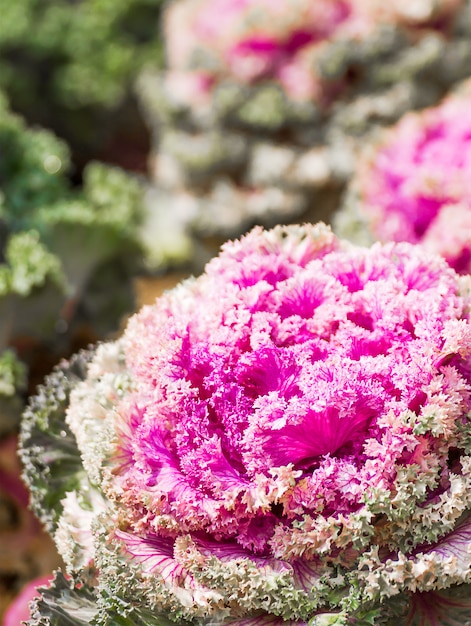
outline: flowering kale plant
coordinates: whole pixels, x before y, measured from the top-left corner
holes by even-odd
[[[445,30],[457,12],[464,4],[463,0],[419,0],[413,3],[395,0],[386,4],[380,0],[265,0],[178,0],[171,5],[165,18],[166,48],[169,68],[168,85],[184,95],[185,90],[193,102],[204,99],[220,82],[231,78],[248,85],[269,79],[278,81],[285,93],[295,100],[312,100],[325,103],[339,92],[349,81],[348,76],[342,76],[341,60],[330,60],[330,71],[324,66],[329,49],[336,42],[349,42],[358,46],[382,24],[400,25],[406,29],[430,29]],[[345,55],[344,51],[337,51],[338,58]],[[331,82],[337,73],[339,79]]]
[[[440,253],[460,273],[469,273],[471,269],[471,134],[471,82],[466,81],[457,92],[445,99],[440,106],[405,115],[397,125],[381,134],[379,140],[366,149],[347,195],[345,212],[338,215],[340,233],[350,234],[357,228],[357,234],[384,241],[390,240],[420,243],[430,250]]]
[[[309,99],[321,97],[319,79],[310,66],[314,60],[309,56],[339,31],[345,36],[355,36],[372,27],[367,17],[351,0],[324,0],[314,3],[305,0],[287,1],[253,0],[186,0],[186,2],[175,2],[167,14],[166,27],[168,60],[170,68],[174,70],[167,78],[176,86],[184,79],[188,87],[200,87],[201,97],[223,78],[229,76],[245,84],[252,84],[263,79],[276,78],[294,98]],[[193,69],[197,71],[193,74],[184,78],[178,73]],[[187,36],[181,37],[182,28]]]
[[[131,318],[122,337],[61,365],[31,401],[22,426],[22,455],[34,507],[54,536],[72,580],[59,575],[34,608],[31,624],[88,624],[157,625],[173,623],[259,625],[388,625],[457,626],[471,623],[471,278],[459,275],[442,259],[408,243],[379,244],[364,249],[336,238],[327,226],[321,224],[255,229],[239,241],[227,243],[199,278],[188,280]]]
[[[184,243],[178,252],[182,257],[189,248],[184,239],[196,239],[198,249],[208,250],[208,234],[221,240],[239,236],[255,223],[266,226],[295,221],[328,221],[355,166],[357,151],[374,128],[392,125],[407,111],[434,105],[459,81],[468,76],[471,63],[471,0],[208,0],[175,0],[166,4],[162,22],[165,35],[166,69],[147,67],[140,75],[136,89],[152,135],[150,170],[155,192],[147,196],[157,221],[166,227],[159,230],[174,233],[170,238]],[[169,220],[168,203],[175,207]]]

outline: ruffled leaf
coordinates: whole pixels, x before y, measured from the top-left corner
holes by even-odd
[[[68,582],[60,570],[49,587],[40,587],[38,590],[40,597],[32,602],[31,609],[31,619],[27,622],[27,626],[85,626],[96,623],[94,620],[98,613],[98,609],[93,590],[86,585],[78,587]]]
[[[56,367],[55,371],[47,377],[44,385],[39,387],[36,396],[32,397],[24,412],[20,437],[20,456],[24,466],[23,477],[31,490],[31,507],[45,525],[49,532],[55,532],[62,509],[61,501],[68,492],[79,488],[85,476],[76,440],[65,421],[65,414],[69,401],[70,393],[77,383],[85,379],[87,363],[93,353],[82,352],[71,360],[68,364],[64,363]]]
[[[66,579],[60,570],[56,575],[54,581],[47,587],[40,587],[38,591],[40,596],[31,603],[30,619],[26,622],[27,626],[172,626],[176,624],[164,615],[159,615],[144,608],[133,609],[124,602],[122,613],[109,611],[103,612],[101,606],[100,598],[94,588],[80,581],[74,583]],[[183,622],[179,623],[184,626]]]

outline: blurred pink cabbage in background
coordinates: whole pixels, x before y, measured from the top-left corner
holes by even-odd
[[[384,241],[390,240],[420,243],[429,249],[443,255],[454,269],[462,273],[469,273],[471,265],[471,83],[467,82],[460,92],[449,97],[439,106],[420,112],[409,113],[396,125],[381,135],[379,142],[369,147],[361,160],[352,188],[358,196],[358,208],[374,238]]]
[[[463,0],[444,0],[440,2],[429,0],[418,0],[407,2],[396,0],[386,6],[378,0],[293,0],[184,0],[172,4],[167,12],[165,24],[167,59],[170,72],[167,80],[175,88],[181,87],[180,95],[184,101],[191,98],[204,99],[214,85],[227,76],[248,85],[264,79],[273,79],[279,82],[287,95],[295,100],[323,101],[325,85],[316,70],[316,60],[326,44],[341,38],[354,42],[366,37],[381,23],[399,23],[404,26],[446,29],[448,19],[463,5]]]

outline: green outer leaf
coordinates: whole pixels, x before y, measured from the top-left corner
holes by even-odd
[[[175,622],[162,615],[157,615],[144,609],[133,609],[126,616],[113,612],[104,613],[100,610],[96,590],[86,582],[78,580],[74,582],[67,580],[62,572],[58,571],[53,582],[47,587],[38,588],[40,595],[31,605],[31,618],[27,621],[27,626],[83,626],[87,625],[102,626],[175,626]]]
[[[54,580],[47,589],[41,586],[38,590],[41,596],[31,604],[31,618],[26,623],[30,626],[84,626],[92,624],[97,612],[96,599],[92,589],[88,585],[72,586],[68,582],[60,570],[56,575]]]
[[[104,622],[99,621],[95,622],[97,626],[176,626],[176,623],[164,616],[154,614],[146,610],[136,609],[132,613],[125,617],[116,614],[108,615]],[[188,623],[180,622],[179,621],[178,626],[188,626]]]
[[[65,414],[69,401],[70,394],[75,385],[85,377],[87,364],[93,353],[82,351],[68,362],[64,362],[57,366],[51,375],[46,378],[45,384],[38,387],[37,394],[31,398],[23,414],[20,436],[20,457],[24,465],[23,477],[31,490],[31,507],[50,533],[54,532],[57,526],[58,519],[62,512],[61,500],[67,492],[78,489],[85,476],[80,455],[75,438],[65,421]]]

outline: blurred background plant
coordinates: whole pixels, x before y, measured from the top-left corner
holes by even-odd
[[[334,219],[337,231],[352,240],[370,245],[374,240],[418,242],[427,249],[441,254],[456,271],[463,274],[471,274],[471,191],[469,183],[471,179],[471,79],[460,84],[437,105],[418,112],[410,112],[401,118],[397,124],[377,132],[363,147],[343,199],[342,205]]]
[[[471,65],[471,3],[467,0],[421,0],[411,3],[395,0],[386,6],[378,0],[359,0],[275,2],[266,0],[177,0],[170,3],[163,17],[166,57],[165,69],[148,67],[139,77],[138,90],[153,139],[149,174],[155,182],[153,202],[155,214],[166,213],[170,204],[174,213],[173,226],[205,246],[237,235],[258,222],[268,226],[281,222],[323,219],[329,221],[355,165],[357,150],[375,128],[389,125],[409,110],[422,108],[436,102],[458,81],[469,74]],[[208,257],[216,251],[208,245]]]
[[[83,166],[91,157],[117,161],[131,169],[143,167],[147,138],[133,95],[132,84],[137,72],[148,59],[160,65],[162,58],[162,48],[159,30],[159,19],[162,0],[16,0],[0,0],[0,87],[7,92],[14,109],[23,114],[29,123],[37,123],[52,129],[71,145],[77,165]]]
[[[91,162],[84,169],[82,186],[73,186],[70,181],[71,159],[67,145],[49,130],[28,127],[21,117],[13,113],[3,99],[0,110],[0,204],[2,295],[4,301],[3,347],[29,336],[50,340],[52,334],[65,330],[83,308],[84,295],[90,281],[110,258],[115,257],[113,268],[131,255],[124,254],[132,249],[136,255],[138,245],[136,229],[142,214],[141,189],[137,179],[114,166]],[[121,306],[109,321],[110,328],[116,327],[117,319],[126,307]],[[112,296],[112,284],[108,280],[107,285]],[[101,324],[98,314],[94,319]]]

